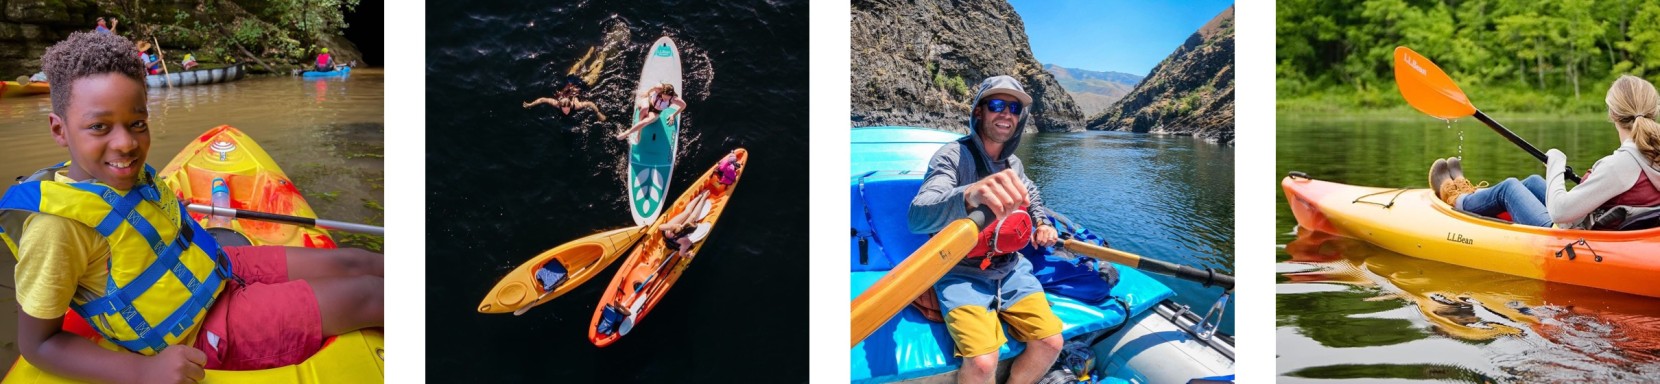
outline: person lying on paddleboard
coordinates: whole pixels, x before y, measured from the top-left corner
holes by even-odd
[[[595,113],[599,121],[603,122],[608,119],[600,110],[597,104],[589,100],[582,99],[581,94],[587,90],[587,86],[579,76],[573,74],[567,76],[563,84],[552,98],[546,97],[523,103],[524,109],[543,104],[559,108],[563,114],[568,115],[574,110],[589,109]]]
[[[322,348],[324,338],[383,324],[383,255],[356,249],[315,249],[276,247],[220,247],[185,210],[176,193],[156,180],[155,171],[146,165],[151,136],[143,63],[132,54],[133,43],[118,35],[77,32],[47,50],[41,61],[51,80],[50,134],[71,161],[51,167],[8,189],[0,200],[0,231],[16,258],[17,346],[23,356],[43,370],[74,380],[98,382],[185,383],[202,380],[205,369],[246,370],[270,368],[300,363]],[[105,340],[126,349],[113,351],[63,329],[65,314],[72,308]]]
[[[618,140],[626,139],[636,134],[646,126],[656,121],[659,115],[672,106],[675,110],[668,118],[668,124],[676,124],[679,115],[684,112],[686,104],[678,95],[673,84],[663,83],[657,86],[648,89],[638,95],[634,106],[642,112],[640,118],[636,124],[616,136]]]
[[[1522,180],[1509,178],[1488,188],[1479,189],[1463,176],[1461,161],[1457,158],[1439,159],[1434,162],[1429,175],[1432,188],[1442,200],[1462,211],[1491,217],[1507,211],[1515,223],[1533,226],[1585,229],[1617,229],[1626,224],[1625,218],[1655,213],[1660,207],[1660,123],[1655,122],[1660,109],[1660,97],[1652,83],[1638,77],[1623,74],[1611,86],[1605,98],[1609,118],[1621,143],[1613,153],[1598,160],[1584,176],[1583,181],[1570,191],[1565,186],[1566,155],[1554,148],[1547,151],[1546,176],[1532,175]]]
[[[970,134],[939,149],[932,158],[924,182],[911,204],[907,218],[912,233],[935,233],[982,205],[1001,219],[1029,215],[1029,222],[1039,223],[1036,229],[1012,228],[1019,232],[1030,231],[1031,240],[1040,246],[1051,246],[1057,241],[1057,231],[1050,225],[1036,185],[1024,175],[1022,162],[1013,154],[1021,138],[1020,119],[1033,100],[1018,81],[1008,76],[995,76],[982,81],[971,108]],[[1015,338],[1027,345],[1012,367],[1008,382],[1034,383],[1055,361],[1063,345],[1061,320],[1054,314],[1029,261],[1013,252],[1026,244],[1022,242],[1014,247],[996,246],[1008,253],[969,255],[933,285],[948,332],[955,343],[955,354],[964,360],[958,374],[958,382],[991,382],[999,361],[998,350],[1005,341],[1001,319]],[[992,227],[1001,234],[1006,228]]]

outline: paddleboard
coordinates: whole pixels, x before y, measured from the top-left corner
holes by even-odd
[[[637,225],[647,225],[653,223],[661,212],[671,178],[674,159],[677,153],[679,117],[672,122],[662,117],[673,114],[676,109],[672,107],[659,115],[657,121],[646,126],[637,134],[638,140],[631,139],[630,143],[627,191],[632,215]],[[668,37],[661,37],[649,48],[638,86],[634,94],[636,98],[645,90],[665,82],[672,84],[678,93],[684,93],[680,54],[673,40]],[[638,124],[643,113],[636,105],[632,112],[632,124]]]

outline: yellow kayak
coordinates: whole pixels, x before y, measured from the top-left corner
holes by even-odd
[[[183,203],[211,204],[211,183],[214,178],[227,179],[233,208],[315,218],[315,214],[275,162],[249,137],[233,127],[222,125],[206,132],[189,145],[158,174],[158,179],[179,194]],[[230,371],[208,370],[203,383],[376,383],[384,381],[384,346],[382,330],[378,328],[352,332],[329,339],[320,351],[300,364],[255,371]],[[253,245],[284,245],[334,249],[335,243],[325,230],[239,219],[232,219],[230,228],[244,235]],[[46,373],[19,357],[0,384],[49,383],[74,383],[78,382]],[[92,331],[77,314],[65,317],[65,328],[95,341],[108,350],[121,351],[120,347],[106,341]],[[198,215],[206,229],[208,221]]]
[[[1294,175],[1283,179],[1281,185],[1298,224],[1309,229],[1362,240],[1404,255],[1503,274],[1660,298],[1660,284],[1653,284],[1660,271],[1660,228],[1622,231],[1561,229],[1534,227],[1474,216],[1457,210],[1443,202],[1427,189],[1399,189],[1352,186]]]
[[[382,331],[378,328],[349,333],[335,337],[316,354],[301,364],[254,371],[234,371],[208,370],[204,379],[200,383],[292,384],[327,383],[379,383],[384,381],[384,344]],[[78,382],[43,372],[20,357],[0,383],[6,384],[25,383],[53,384]]]
[[[642,225],[598,233],[566,243],[537,255],[506,275],[484,298],[477,309],[481,313],[509,313],[522,314],[524,310],[546,303],[574,289],[604,270],[635,243],[644,233]],[[543,280],[553,285],[549,290]]]
[[[4,81],[0,86],[0,97],[16,97],[37,95],[49,93],[50,89],[49,83],[43,82],[33,82],[25,84],[21,84],[15,81]]]
[[[160,181],[180,195],[184,204],[212,205],[211,196],[215,178],[223,181],[229,189],[231,208],[311,218],[318,216],[289,178],[266,152],[246,134],[231,126],[221,125],[205,132],[192,141],[157,174]],[[322,248],[336,248],[333,239],[321,229],[255,220],[234,220],[230,228],[246,236],[251,244]],[[206,228],[211,228],[205,214],[191,213]]]

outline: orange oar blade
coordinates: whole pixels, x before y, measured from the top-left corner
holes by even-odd
[[[851,317],[851,347],[855,346],[887,322],[928,289],[969,253],[977,242],[978,226],[970,219],[958,219],[939,232],[852,301],[850,313]]]
[[[1394,50],[1394,73],[1399,90],[1408,103],[1421,112],[1442,119],[1456,119],[1474,115],[1476,109],[1464,93],[1443,70],[1430,60],[1406,47],[1400,46]]]

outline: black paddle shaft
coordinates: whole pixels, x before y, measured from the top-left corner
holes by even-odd
[[[1474,114],[1474,117],[1488,126],[1514,144],[1522,148],[1534,157],[1542,162],[1547,162],[1547,156],[1532,145],[1489,117],[1478,109]],[[1577,184],[1581,183],[1581,179],[1570,166],[1565,166],[1565,177],[1569,180]]]
[[[1176,277],[1186,280],[1200,283],[1207,287],[1212,286],[1219,286],[1230,291],[1234,289],[1234,277],[1217,272],[1212,268],[1200,269],[1189,266],[1172,263],[1164,261],[1141,258],[1139,265],[1135,269]]]

